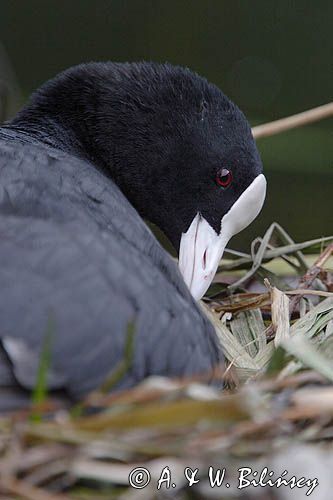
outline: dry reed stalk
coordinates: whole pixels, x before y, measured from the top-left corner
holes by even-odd
[[[271,136],[285,131],[305,125],[333,116],[333,102],[331,102],[321,106],[287,117],[260,125],[256,126],[252,128],[252,133],[255,139]]]

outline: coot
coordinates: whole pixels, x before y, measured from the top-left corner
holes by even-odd
[[[266,184],[259,155],[248,124],[243,114],[216,86],[189,70],[166,63],[85,63],[63,72],[39,88],[15,118],[0,128],[0,409],[21,406],[34,386],[45,339],[49,336],[50,365],[46,374],[49,390],[63,390],[71,400],[80,398],[103,383],[124,361],[128,332],[132,330],[131,359],[113,389],[130,387],[149,375],[183,376],[209,372],[224,361],[212,326],[195,303],[206,291],[214,275],[226,244],[232,235],[244,228],[258,215],[264,201]],[[156,224],[170,240],[179,254],[180,271],[146,225],[144,219]]]

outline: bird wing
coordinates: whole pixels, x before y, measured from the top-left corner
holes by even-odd
[[[47,376],[49,389],[64,388],[72,398],[78,398],[99,386],[125,360],[130,334],[132,345],[132,354],[124,374],[114,388],[129,387],[151,374],[183,376],[208,371],[222,360],[213,328],[192,299],[174,263],[115,184],[86,161],[78,159],[59,151],[39,145],[23,144],[19,140],[3,138],[0,142],[0,336],[3,351],[0,355],[0,387],[7,387],[15,382],[23,388],[32,389],[36,382],[38,367],[46,344],[50,361]]]

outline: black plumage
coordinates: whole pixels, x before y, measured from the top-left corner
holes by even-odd
[[[91,63],[70,69],[44,85],[32,97],[30,103],[10,122],[0,128],[0,276],[1,290],[0,313],[0,408],[21,402],[22,389],[32,389],[36,381],[36,372],[48,324],[52,321],[51,356],[48,383],[51,390],[65,390],[70,398],[77,399],[99,386],[123,358],[128,324],[134,324],[134,346],[131,366],[114,388],[129,387],[151,374],[179,376],[208,372],[222,363],[223,357],[213,329],[191,296],[174,262],[159,244],[142,219],[146,218],[157,224],[178,249],[181,233],[186,230],[196,212],[201,211],[213,227],[218,227],[222,216],[261,171],[261,163],[248,125],[242,113],[217,88],[188,70],[171,66],[148,63],[133,64]],[[239,181],[226,192],[222,202],[213,180],[217,169],[232,162]]]

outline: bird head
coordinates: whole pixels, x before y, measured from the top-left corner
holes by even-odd
[[[87,158],[110,175],[142,217],[157,225],[166,235],[179,253],[179,268],[193,296],[198,300],[204,295],[214,276],[226,245],[232,236],[250,224],[260,211],[265,198],[266,183],[259,154],[248,123],[242,112],[223,93],[218,87],[188,69],[168,64],[144,63],[90,63],[71,68],[45,84],[33,95],[31,103],[19,113],[13,123],[22,126],[25,122],[30,132],[42,133],[43,141],[50,134],[51,144]]]
[[[113,140],[115,147],[112,157],[117,182],[141,215],[158,226],[166,235],[179,253],[179,267],[186,283],[195,299],[200,299],[208,288],[215,274],[225,248],[230,238],[250,224],[259,213],[263,205],[266,191],[266,183],[259,154],[248,123],[242,112],[217,87],[198,75],[186,69],[169,65],[142,64],[121,66],[119,82],[122,106],[122,111],[113,115],[112,130],[116,130],[117,138]]]

